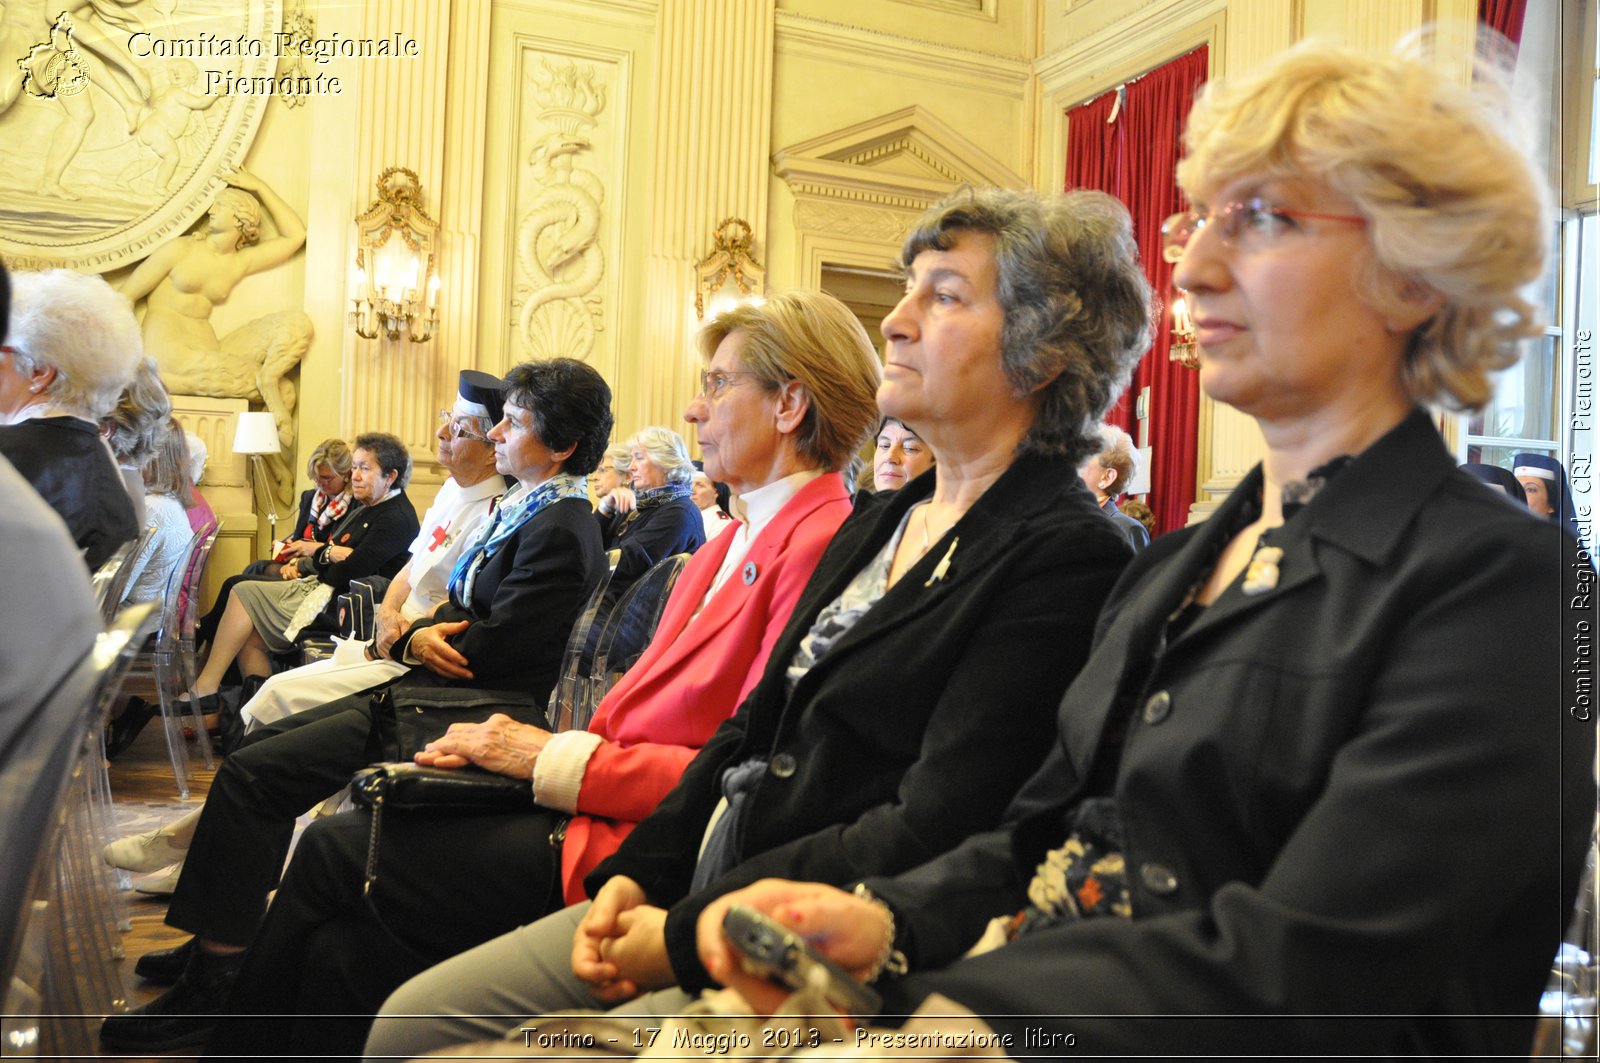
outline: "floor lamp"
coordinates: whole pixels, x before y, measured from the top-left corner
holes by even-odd
[[[280,448],[276,420],[272,412],[243,412],[238,414],[232,449],[234,453],[248,455],[251,461],[252,479],[256,491],[265,495],[271,538],[276,543],[276,525],[279,518],[274,499],[274,486],[264,467],[262,454],[279,454]]]

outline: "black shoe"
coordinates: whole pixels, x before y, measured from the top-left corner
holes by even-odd
[[[158,713],[160,707],[135,696],[129,699],[120,715],[110,722],[106,748],[107,759],[114,758],[130,746],[152,717]]]
[[[176,983],[158,998],[126,1014],[108,1017],[102,1024],[100,1034],[103,1045],[117,1051],[144,1054],[202,1045],[210,1038],[242,964],[244,953],[213,954],[196,946]]]
[[[175,984],[183,973],[191,955],[197,948],[195,938],[190,938],[182,944],[172,948],[150,952],[142,956],[135,964],[134,973],[145,981],[168,986]]]

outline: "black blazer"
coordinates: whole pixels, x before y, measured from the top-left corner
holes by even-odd
[[[322,582],[332,586],[337,594],[347,592],[350,580],[374,575],[392,577],[409,561],[409,548],[419,532],[419,521],[409,497],[399,488],[375,506],[357,506],[331,528],[325,546],[309,558],[310,567]],[[331,561],[328,552],[330,546],[346,546],[354,551],[342,561]]]
[[[0,454],[6,457],[35,490],[62,518],[91,570],[98,568],[124,543],[137,539],[142,531],[125,484],[111,454],[92,423],[70,415],[25,420],[14,425],[0,426]]]
[[[717,730],[663,803],[585,881],[590,895],[614,873],[637,879],[655,904],[671,907],[666,926],[667,946],[680,983],[691,990],[709,984],[694,949],[694,920],[713,898],[769,874],[838,883],[914,866],[995,822],[1049,745],[1055,703],[1084,658],[1101,603],[1130,555],[1124,539],[1102,515],[1066,460],[1020,457],[949,532],[796,684],[790,697],[786,670],[821,609],[834,600],[891,537],[910,506],[930,495],[936,478],[925,476],[896,492],[861,502],[826,550],[772,653],[762,679],[734,716]],[[752,794],[737,845],[744,862],[698,895],[687,897],[701,835],[719,798],[721,772],[752,757],[766,757],[769,769]]]
[[[440,622],[469,621],[469,626],[448,641],[466,658],[475,677],[466,681],[448,681],[421,667],[413,668],[415,682],[431,686],[455,686],[524,692],[541,710],[555,682],[566,640],[576,618],[605,571],[605,557],[588,501],[569,497],[552,502],[528,520],[482,566],[474,582],[471,602],[460,602],[454,594],[431,615],[417,619],[390,651],[395,660],[403,660],[412,637],[424,628]]]
[[[983,835],[908,875],[868,883],[895,908],[916,973],[886,987],[887,1011],[911,1010],[927,992],[944,993],[1019,1037],[1028,1024],[1075,1034],[1078,1053],[1184,1055],[1199,1045],[1218,1055],[1527,1054],[1533,1013],[1566,920],[1594,812],[1593,721],[1574,718],[1560,682],[1572,659],[1561,629],[1576,619],[1561,573],[1586,571],[1562,530],[1519,511],[1454,466],[1426,415],[1419,410],[1345,467],[1273,541],[1284,549],[1276,588],[1249,598],[1234,584],[1160,653],[1165,622],[1262,485],[1258,467],[1206,523],[1159,538],[1135,560],[1108,603],[1092,655],[1061,704],[1056,748],[1008,814],[1009,827]],[[982,956],[956,962],[993,916],[1018,912],[1037,862],[1064,839],[1064,824],[1113,720],[1128,726],[1114,793],[1122,821],[1134,919],[1103,917],[1040,931]],[[1192,1024],[1158,1017],[1211,1015]]]
[[[620,556],[612,576],[612,586],[625,588],[664,558],[679,553],[692,553],[705,543],[704,521],[690,497],[684,497],[616,519],[596,514],[606,549],[619,548]]]

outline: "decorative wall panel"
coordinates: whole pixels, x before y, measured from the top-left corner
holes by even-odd
[[[521,359],[563,356],[589,360],[595,357],[597,335],[606,331],[616,312],[615,274],[606,268],[619,257],[619,225],[609,200],[622,185],[623,152],[617,147],[626,140],[625,112],[611,105],[618,87],[626,99],[627,55],[587,48],[580,53],[522,39],[517,50],[515,82],[520,92],[516,124],[517,153],[513,203],[515,268],[508,317],[512,327],[507,346]]]

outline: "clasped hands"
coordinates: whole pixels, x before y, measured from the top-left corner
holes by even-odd
[[[768,879],[718,898],[704,909],[695,925],[698,956],[712,978],[734,991],[757,1013],[772,1015],[789,995],[789,991],[745,972],[722,932],[723,918],[733,904],[754,908],[802,935],[813,947],[857,978],[866,978],[886,948],[887,921],[874,903],[833,887],[820,884]],[[573,972],[599,1001],[613,1005],[676,982],[664,941],[665,910],[650,904],[642,887],[627,876],[614,876],[597,893],[574,938],[571,960]]]

